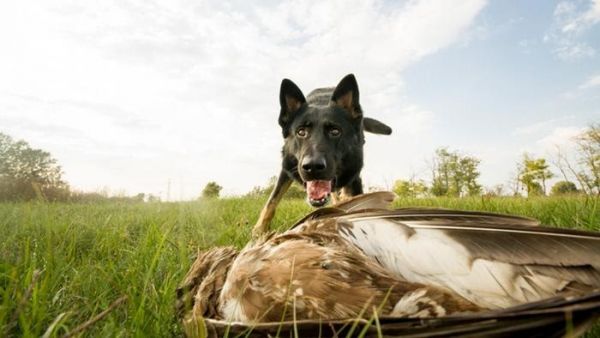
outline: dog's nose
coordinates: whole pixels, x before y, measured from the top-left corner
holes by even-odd
[[[310,173],[316,173],[325,170],[327,166],[326,162],[324,157],[315,157],[307,156],[303,158],[301,167],[305,172]]]

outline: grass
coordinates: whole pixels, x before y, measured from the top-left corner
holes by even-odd
[[[129,204],[110,203],[100,204],[8,203],[0,204],[0,336],[57,337],[64,335],[108,308],[114,301],[125,295],[129,298],[94,324],[84,329],[83,336],[134,337],[162,337],[182,334],[174,316],[174,290],[188,269],[197,250],[218,245],[231,245],[242,247],[249,239],[251,226],[255,221],[265,199],[230,198],[198,202]],[[423,199],[400,199],[395,206],[438,206],[450,208],[504,212],[534,217],[550,225],[600,231],[600,203],[598,198],[563,197],[526,199],[517,198]],[[276,229],[283,229],[311,209],[301,200],[285,200],[279,208],[274,222]]]

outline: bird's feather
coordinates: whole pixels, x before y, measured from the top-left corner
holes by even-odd
[[[493,214],[424,209],[356,212],[336,217],[337,222],[346,226],[337,228],[340,235],[351,242],[386,268],[411,282],[430,283],[447,288],[483,307],[500,308],[545,298],[566,292],[581,293],[600,287],[600,235],[588,232],[542,227],[531,227],[530,220]]]
[[[191,320],[194,316],[219,318],[219,312],[217,309],[219,296],[229,269],[238,253],[236,249],[232,247],[216,247],[203,252],[199,252],[197,257],[193,264],[176,291],[177,298],[176,305],[177,313],[186,320]]]
[[[378,209],[388,209],[397,196],[395,193],[387,191],[380,191],[356,196],[335,205],[334,207],[348,213],[349,212],[357,211],[361,210]]]
[[[356,196],[344,201],[328,207],[317,209],[302,218],[292,225],[290,228],[291,229],[310,220],[316,220],[335,216],[355,211],[376,210],[383,210],[388,209],[396,197],[396,194],[392,192],[383,191],[366,194]]]

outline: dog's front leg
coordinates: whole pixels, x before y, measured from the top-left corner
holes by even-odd
[[[269,225],[271,221],[274,216],[276,208],[284,194],[288,190],[292,183],[292,180],[286,172],[282,171],[280,174],[276,184],[266,204],[263,208],[259,217],[252,231],[253,238],[256,238],[265,233],[269,230]]]

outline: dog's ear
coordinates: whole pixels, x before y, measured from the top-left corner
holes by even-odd
[[[282,128],[284,139],[289,135],[289,124],[293,119],[294,116],[306,102],[306,100],[302,92],[298,87],[298,86],[288,79],[283,79],[280,88],[280,103],[281,109],[278,122]]]
[[[377,120],[370,118],[366,117],[364,118],[363,119],[363,124],[364,130],[371,133],[385,135],[389,135],[392,133],[392,129],[390,127],[383,123]]]
[[[336,87],[332,95],[331,100],[333,104],[337,106],[345,109],[349,112],[351,117],[355,119],[358,119],[362,117],[362,110],[360,106],[359,99],[359,94],[358,85],[354,75],[353,74],[349,74],[344,77]]]

